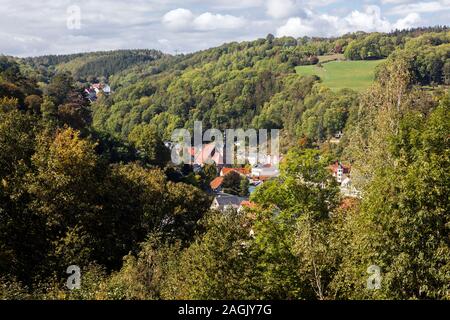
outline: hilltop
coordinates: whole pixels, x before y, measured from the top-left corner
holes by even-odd
[[[155,50],[144,50],[121,50],[109,51],[63,55],[51,55],[27,58],[21,59],[21,62],[35,70],[39,73],[40,80],[47,81],[50,76],[59,72],[70,72],[75,79],[81,81],[93,80],[95,78],[107,78],[112,75],[129,68],[135,65],[140,64],[158,59],[166,55],[159,51]]]

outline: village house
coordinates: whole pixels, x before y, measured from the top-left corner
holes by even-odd
[[[263,179],[267,179],[279,176],[279,170],[274,165],[270,164],[266,164],[264,165],[259,165],[253,168],[252,169],[251,175],[254,180],[256,178],[260,180]]]
[[[190,164],[194,166],[194,168],[200,168],[208,164],[214,164],[220,168],[224,165],[224,157],[222,153],[216,148],[216,144],[214,142],[207,144],[202,145],[201,148],[195,146],[184,149],[182,145],[171,142],[165,142],[165,145],[171,150],[176,149],[178,154],[182,154],[187,151]]]
[[[97,95],[95,91],[90,89],[85,89],[86,98],[91,102],[93,102],[97,99]]]
[[[222,186],[224,178],[223,176],[218,176],[220,177],[217,177],[213,180],[211,181],[210,186],[211,190],[216,193],[221,192],[222,190]]]
[[[203,166],[208,163],[214,162],[217,166],[223,165],[224,161],[224,159],[223,155],[220,151],[216,149],[216,145],[213,141],[212,143],[206,144],[202,146],[201,150],[197,150],[193,147],[191,152],[195,153],[194,154],[194,165],[198,165]]]
[[[351,168],[350,166],[343,165],[340,161],[336,161],[336,162],[328,168],[331,170],[333,177],[335,177],[337,182],[340,184],[341,184],[344,179],[348,177],[349,177]]]
[[[237,173],[243,178],[249,179],[249,175],[251,171],[247,168],[227,168],[225,167],[221,169],[219,177],[217,177],[210,183],[210,187],[213,192],[217,193],[222,191],[222,186],[224,179],[224,177],[232,172],[236,172]],[[255,189],[251,189],[252,186],[249,187],[249,191],[250,193]]]
[[[255,150],[249,150],[249,152],[246,156],[247,161],[253,166],[268,164],[276,165],[276,164],[280,163],[281,159],[279,155],[263,154],[259,153],[257,149],[253,149]]]
[[[223,167],[220,172],[220,176],[222,176],[222,177],[233,171],[239,173],[240,175],[244,177],[248,177],[251,172],[248,168],[231,168]]]
[[[336,180],[338,182],[340,190],[342,195],[349,197],[360,197],[360,192],[352,185],[352,181],[350,176],[351,168],[350,166],[345,165],[338,161],[337,161],[328,168],[331,170],[333,176]]]
[[[111,93],[111,89],[109,85],[108,84],[96,83],[97,84],[93,84],[87,89],[85,89],[85,93],[88,100],[90,100],[90,102],[94,102],[98,97],[99,94],[102,93],[108,95]]]
[[[238,210],[241,206],[242,202],[247,200],[246,198],[224,193],[218,193],[212,202],[211,209],[222,211],[225,211],[231,209],[233,209]]]

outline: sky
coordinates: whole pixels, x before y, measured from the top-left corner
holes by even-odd
[[[421,26],[450,25],[450,0],[364,0],[360,1],[328,0],[170,0],[163,1],[143,0],[0,0],[0,54],[19,56],[34,56],[48,54],[62,54],[106,50],[148,48],[161,50],[168,53],[188,53],[220,45],[226,42],[252,40],[263,37],[270,33],[276,36],[338,36],[352,31],[381,32]]]

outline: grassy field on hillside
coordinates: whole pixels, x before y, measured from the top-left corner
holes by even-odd
[[[340,60],[345,60],[345,58],[344,54],[328,54],[330,55],[326,55],[318,56],[320,64],[321,63],[326,63],[331,61]]]
[[[322,68],[315,65],[309,66],[300,66],[296,67],[296,72],[301,75],[317,75],[322,79],[324,84],[334,90],[339,90],[345,88],[349,88],[360,92],[370,86],[374,79],[375,67],[385,60],[373,60],[371,61],[334,61],[322,64]]]

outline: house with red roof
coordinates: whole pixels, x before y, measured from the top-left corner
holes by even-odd
[[[216,147],[216,143],[212,142],[204,145],[200,148],[192,148],[191,154],[194,151],[194,165],[198,165],[203,166],[206,164],[213,162],[217,165],[223,165],[224,163],[223,150],[220,150],[220,148]]]
[[[220,172],[220,176],[224,176],[233,171],[238,173],[242,176],[246,177],[252,172],[247,168],[230,168],[224,167]]]
[[[87,89],[85,89],[85,91],[86,97],[91,101],[89,102],[94,102],[97,98],[100,93],[104,93],[104,94],[108,95],[111,93],[111,89],[109,85],[108,84],[96,83],[97,84],[93,84]]]
[[[224,178],[223,176],[220,176],[211,181],[210,186],[211,190],[214,192],[219,192],[221,191]]]
[[[335,163],[330,166],[329,167],[329,168],[332,173],[333,177],[335,177],[337,182],[340,184],[350,175],[351,167],[343,164],[339,161],[336,161]]]

